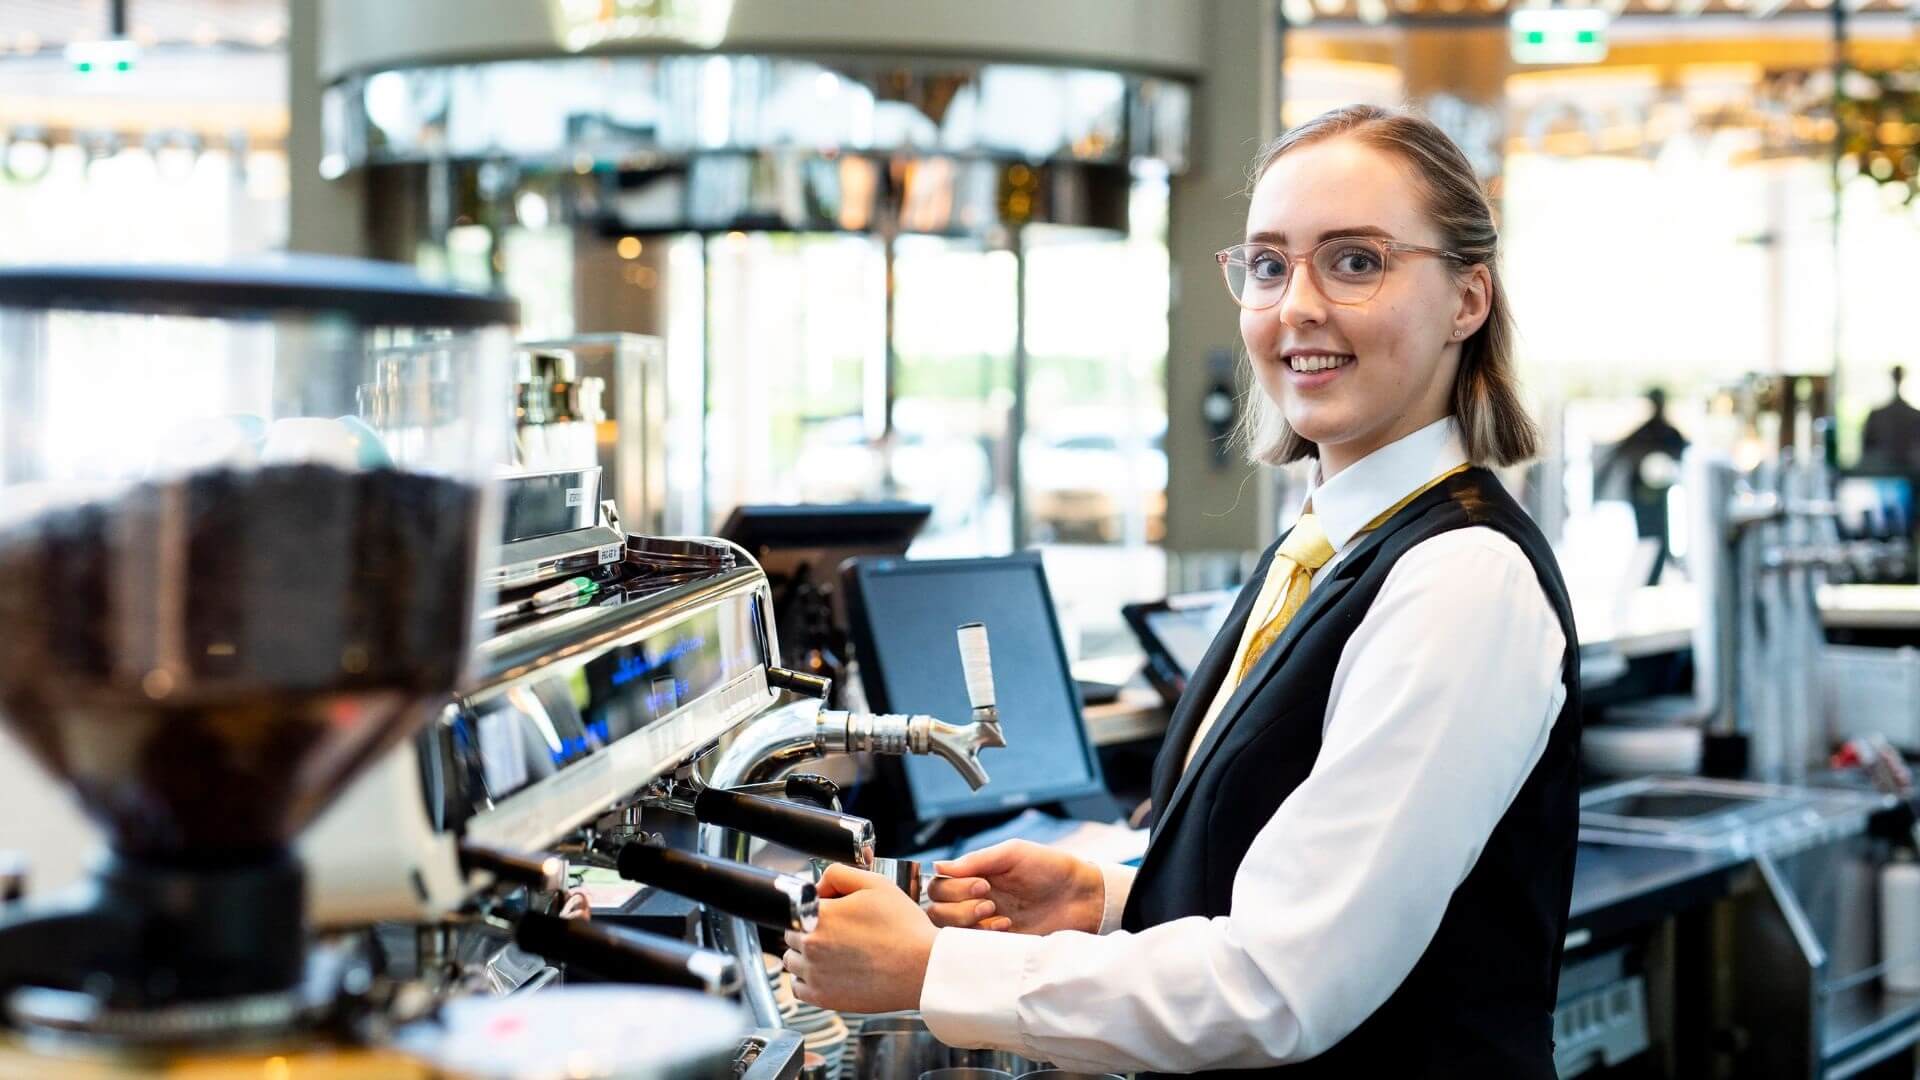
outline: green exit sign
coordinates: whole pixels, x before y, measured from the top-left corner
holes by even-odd
[[[1510,55],[1517,64],[1572,64],[1601,62],[1606,57],[1609,17],[1604,10],[1592,8],[1522,8],[1514,11],[1510,17]]]
[[[139,45],[128,39],[105,39],[105,40],[73,42],[66,47],[65,55],[73,71],[83,76],[104,73],[125,73],[133,71],[140,54]]]

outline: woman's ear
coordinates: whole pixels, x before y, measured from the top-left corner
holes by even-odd
[[[1452,340],[1461,341],[1471,337],[1485,322],[1490,314],[1493,284],[1489,268],[1484,263],[1475,263],[1458,276],[1460,302],[1457,308],[1453,323]]]

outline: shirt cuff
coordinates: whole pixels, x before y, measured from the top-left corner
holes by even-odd
[[[949,927],[938,930],[930,956],[920,1000],[920,1010],[930,1032],[941,1042],[958,1048],[990,1048],[1019,1052],[1023,1047],[1018,1016],[1018,1004],[1031,954],[1044,943],[1042,938],[1008,932],[983,931]]]
[[[1102,875],[1104,887],[1102,916],[1098,932],[1104,935],[1120,928],[1126,903],[1138,871],[1137,867],[1114,863],[1099,863],[1099,869]]]

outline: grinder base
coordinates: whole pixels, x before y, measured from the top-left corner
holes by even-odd
[[[149,1043],[193,1042],[212,1033],[283,1031],[293,1026],[301,1010],[300,991],[307,953],[303,922],[303,872],[291,853],[279,851],[245,862],[203,866],[158,864],[111,854],[74,893],[12,907],[0,921],[0,986],[13,1021],[21,1026],[114,1042]]]

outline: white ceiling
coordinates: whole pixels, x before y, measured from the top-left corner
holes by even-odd
[[[260,46],[284,44],[288,0],[128,0],[129,33],[144,44],[191,43],[211,37],[230,43],[237,42]],[[75,40],[95,40],[109,36],[109,0],[0,0],[0,57],[17,54],[23,36],[42,47],[58,47]]]

